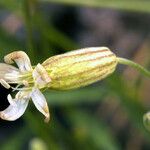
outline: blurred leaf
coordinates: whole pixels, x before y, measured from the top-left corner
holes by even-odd
[[[69,119],[70,120],[76,135],[80,136],[80,138],[84,138],[82,137],[88,138],[89,142],[91,141],[96,147],[96,149],[111,150],[120,150],[120,147],[115,138],[109,129],[105,124],[101,122],[92,115],[91,115],[86,112],[79,110],[73,111],[75,110],[71,110],[67,115]],[[88,142],[87,143],[88,145]]]
[[[30,111],[27,111],[24,118],[25,118],[26,121],[28,126],[32,129],[33,133],[35,133],[36,136],[38,136],[43,139],[49,149],[56,150],[61,150],[59,146],[55,140],[53,139],[50,131],[49,124],[44,123],[44,119],[43,121],[38,115],[32,115],[34,114]],[[51,124],[51,128],[53,125],[54,124]]]
[[[0,6],[4,7],[9,10],[15,12],[19,14],[21,14],[22,4],[23,0],[0,0]]]
[[[1,28],[0,30],[0,50],[1,48],[0,53],[0,59],[1,59],[7,54],[15,50],[23,50],[23,45],[24,47],[23,43],[21,44],[22,43],[15,38],[15,37],[10,35],[3,31],[2,30]]]
[[[47,28],[43,28],[43,33],[45,36],[46,37],[53,43],[56,44],[56,45],[61,47],[67,51],[67,50],[71,50],[76,48],[77,46],[72,40],[63,33],[54,28],[51,24],[49,27],[47,26],[48,27],[44,26]]]
[[[86,103],[92,103],[98,101],[100,101],[103,96],[108,92],[106,88],[105,90],[105,87],[92,87],[88,88],[84,88],[76,90],[66,91],[54,91],[50,90],[49,92],[48,89],[45,93],[46,98],[49,104],[52,105],[70,105],[70,104],[72,105],[81,103],[85,102]]]
[[[40,0],[41,2],[46,1],[44,2],[49,2],[65,4],[76,6],[75,5],[81,6],[79,5],[89,7],[89,6],[92,7],[103,7],[119,9],[131,11],[148,12],[150,12],[149,5],[150,7],[150,1],[146,0],[141,0],[143,1],[137,0],[132,0],[134,1],[128,0],[123,0],[125,1],[117,0],[105,0],[107,1],[101,0],[83,0],[85,1],[77,0]]]
[[[36,9],[36,12],[33,19],[34,19],[35,23],[35,24],[39,29],[45,37],[46,38],[52,43],[56,45],[56,46],[60,46],[62,48],[66,50],[70,50],[76,48],[77,48],[77,44],[73,41],[64,33],[55,28],[51,23],[46,20],[45,20],[43,16],[44,16],[42,12],[38,9]]]
[[[40,4],[35,0],[32,1],[28,0],[24,0],[23,7],[23,11],[26,29],[27,35],[27,42],[28,52],[33,59],[34,57],[34,60],[41,60],[41,58],[37,57],[39,56],[41,57],[42,54],[44,54],[43,56],[47,57],[55,54],[55,50],[52,49],[53,45],[55,47],[63,48],[61,49],[69,50],[73,49],[77,47],[75,43],[64,33],[60,31],[53,26],[52,26],[50,22],[45,19],[43,12],[40,8]],[[37,33],[38,37],[36,40],[35,35],[35,30]],[[42,53],[41,51],[42,48]],[[38,41],[38,45],[37,43]]]
[[[22,145],[23,145],[26,139],[29,134],[28,129],[27,127],[22,127],[24,128],[19,129],[19,131],[16,131],[15,134],[14,134],[9,138],[7,139],[5,143],[2,144],[0,149],[3,150],[18,150],[22,149]]]
[[[111,92],[112,92],[120,98],[120,102],[121,102],[123,107],[125,107],[127,111],[126,111],[129,115],[130,120],[136,128],[137,128],[144,134],[146,138],[150,139],[150,135],[145,129],[143,123],[143,116],[146,111],[142,104],[139,100],[139,97],[136,96],[136,92],[135,89],[137,88],[134,89],[127,85],[125,82],[118,74],[114,73],[108,81],[108,88],[110,87]]]

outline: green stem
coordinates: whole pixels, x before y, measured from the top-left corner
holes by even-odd
[[[130,66],[136,69],[146,76],[149,77],[150,77],[150,71],[149,71],[140,65],[134,62],[127,59],[118,57],[117,59],[120,64],[122,64]]]
[[[32,22],[31,10],[30,6],[32,2],[33,1],[27,0],[22,1],[24,2],[23,5],[23,10],[25,23],[27,35],[27,42],[28,54],[29,54],[31,58],[35,58],[34,49],[34,43],[32,35],[33,31]]]

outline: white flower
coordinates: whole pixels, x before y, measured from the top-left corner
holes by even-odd
[[[6,88],[12,88],[14,92],[15,91],[18,91],[14,99],[9,93],[8,97],[7,97],[10,104],[5,110],[1,111],[0,112],[0,118],[6,120],[12,121],[17,119],[22,116],[26,109],[30,99],[32,99],[33,102],[36,108],[46,117],[45,121],[48,122],[50,117],[48,106],[46,100],[44,96],[41,92],[40,90],[45,88],[50,84],[51,80],[46,71],[44,67],[40,64],[39,64],[35,67],[31,66],[30,60],[26,53],[22,51],[16,51],[11,53],[4,57],[4,59],[5,63],[0,63],[0,83]],[[8,64],[12,64],[14,62],[17,64],[18,68]],[[18,85],[14,87],[13,88],[12,84]]]

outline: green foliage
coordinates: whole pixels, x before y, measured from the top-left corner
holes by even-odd
[[[21,8],[22,8],[22,4],[23,0],[10,0],[4,1],[6,0],[1,0],[0,3],[1,6],[9,10],[10,11],[12,11],[16,13],[21,14],[22,13]]]
[[[56,106],[63,105],[73,105],[77,104],[75,105],[82,103],[92,103],[100,101],[107,93],[108,95],[108,92],[105,87],[101,88],[103,87],[92,87],[94,88],[90,87],[92,88],[83,88],[79,90],[78,88],[78,90],[64,91],[48,91],[48,89],[45,93],[46,96],[49,104],[52,105]]]
[[[131,0],[120,1],[122,0],[104,0],[106,1],[102,0],[83,0],[85,1],[77,0],[45,0],[43,1],[50,2],[63,4],[72,5],[84,6],[93,7],[100,7],[109,8],[125,10],[131,11],[144,12],[150,12],[149,5],[150,5],[150,1],[144,0],[143,1],[137,0],[129,1]]]
[[[20,43],[20,41],[16,39],[16,38],[11,35],[7,34],[6,32],[1,29],[0,30],[0,45],[1,49],[0,56],[0,60],[2,60],[5,55],[15,50],[23,49],[24,48],[24,44],[22,43]]]
[[[22,149],[24,143],[27,138],[28,136],[29,138],[29,131],[28,133],[29,129],[28,128],[24,126],[24,127],[16,131],[11,137],[7,138],[5,142],[1,145],[1,150],[17,150],[15,149],[19,150]]]
[[[77,139],[82,141],[82,142],[93,143],[95,148],[98,149],[116,150],[119,150],[119,143],[117,143],[115,138],[112,134],[108,127],[94,116],[91,115],[86,112],[79,110],[70,110],[70,113],[67,113],[67,116],[71,123],[71,125],[73,129],[75,135]],[[86,141],[83,141],[84,139]]]

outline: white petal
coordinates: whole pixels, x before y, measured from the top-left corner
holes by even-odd
[[[30,97],[31,91],[27,90],[29,91],[20,91],[16,94],[15,98],[18,99],[30,99]]]
[[[1,79],[0,80],[0,84],[7,89],[11,88],[10,87],[10,86],[5,80]]]
[[[32,73],[33,78],[35,83],[35,86],[39,88],[42,88],[49,84],[51,81],[51,79],[48,74],[44,67],[40,64],[38,64],[34,69]]]
[[[12,100],[12,97],[9,93],[7,97],[9,104],[10,102],[10,105],[16,106],[16,102],[13,98]]]
[[[15,61],[19,68],[21,72],[29,71],[33,69],[32,68],[29,57],[28,56],[25,52],[21,51],[17,51],[13,52],[9,54],[4,57],[4,61],[9,64],[13,63],[13,61]]]
[[[15,98],[14,102],[12,102],[13,98],[11,101],[9,100],[10,104],[5,110],[1,111],[0,112],[0,118],[4,120],[13,121],[17,119],[23,115],[27,107],[29,100],[27,99],[18,99],[16,100]]]
[[[20,74],[18,69],[17,68],[10,65],[4,63],[0,63],[0,79],[2,79],[6,81],[7,82],[16,80],[14,81],[16,81],[18,75]]]
[[[24,58],[18,58],[20,59],[16,59],[15,61],[22,73],[23,72],[30,71],[32,68],[31,69],[29,61]]]
[[[34,69],[32,73],[33,78],[35,83],[35,86],[40,87],[38,88],[43,88],[47,83],[42,79],[40,74],[38,73],[36,69]]]
[[[48,73],[44,67],[39,63],[38,64],[36,67],[37,72],[41,75],[42,79],[47,83],[51,82],[51,79],[49,75],[48,74]]]
[[[49,109],[45,98],[43,94],[37,89],[33,89],[32,94],[31,92],[31,97],[34,104],[39,111],[46,117],[45,121],[48,122],[50,118]]]

